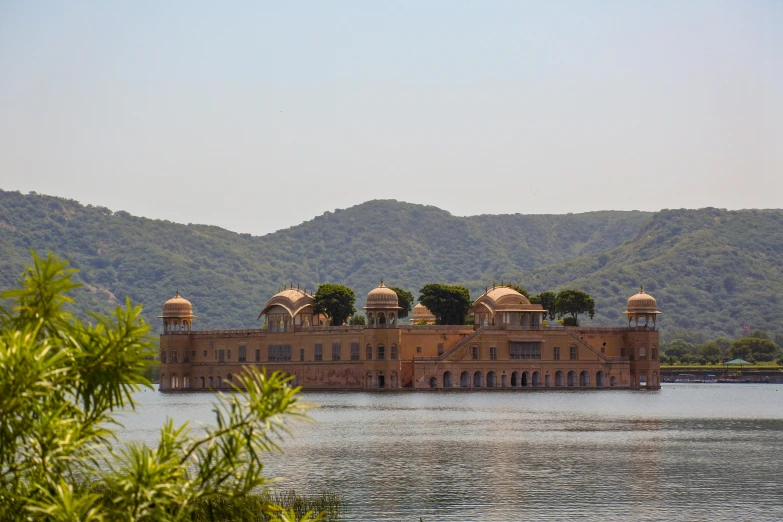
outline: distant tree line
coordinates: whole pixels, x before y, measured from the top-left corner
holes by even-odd
[[[693,342],[680,338],[675,339],[661,346],[661,363],[673,365],[680,364],[719,364],[726,361],[736,359],[742,359],[752,363],[777,361],[778,364],[783,364],[783,351],[780,344],[783,340],[783,336],[777,335],[773,341],[767,331],[759,330],[751,331],[749,336],[734,340],[723,337],[700,343]]]

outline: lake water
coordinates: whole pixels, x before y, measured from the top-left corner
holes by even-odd
[[[348,510],[345,520],[378,521],[423,521],[618,520],[783,520],[783,385],[703,384],[668,384],[660,391],[533,392],[303,393],[304,400],[319,406],[311,414],[317,423],[296,425],[295,438],[284,443],[285,454],[269,457],[268,475],[283,477],[282,486],[307,494],[331,489],[344,495]],[[166,416],[180,422],[208,423],[212,419],[210,394],[164,394],[148,391],[139,393],[139,413],[126,418],[122,438],[153,443]]]

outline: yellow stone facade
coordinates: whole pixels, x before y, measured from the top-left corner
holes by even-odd
[[[382,284],[369,293],[365,310],[372,322],[365,326],[323,326],[325,319],[314,312],[314,298],[302,290],[289,288],[271,297],[258,316],[267,318],[263,328],[242,330],[192,330],[193,306],[178,294],[163,306],[164,331],[160,338],[161,391],[228,389],[237,374],[249,365],[287,372],[304,390],[456,390],[481,389],[534,390],[631,388],[660,389],[657,319],[658,312],[655,299],[642,291],[629,299],[627,308],[628,326],[615,328],[543,326],[544,310],[507,286],[489,289],[476,300],[471,310],[476,326],[398,323],[396,294]],[[427,309],[419,310],[418,316],[431,315]]]

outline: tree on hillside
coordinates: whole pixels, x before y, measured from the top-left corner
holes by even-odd
[[[294,515],[259,499],[255,492],[267,490],[270,481],[264,476],[263,455],[274,450],[293,419],[304,418],[305,407],[297,403],[297,389],[289,386],[290,379],[277,372],[268,375],[250,367],[235,379],[245,392],[219,395],[215,406],[216,426],[190,432],[187,426],[175,427],[171,420],[161,427],[160,438],[152,448],[140,442],[120,444],[112,427],[118,422],[114,413],[134,408],[134,393],[151,386],[144,373],[157,351],[148,335],[150,327],[140,319],[141,306],[132,306],[129,299],[110,316],[93,314],[93,325],[83,324],[64,309],[75,302],[67,295],[78,286],[71,279],[75,271],[52,255],[42,260],[33,254],[35,264],[23,273],[20,288],[4,293],[0,298],[11,301],[11,309],[0,308],[0,476],[0,520],[94,521],[123,520],[166,521],[203,520],[228,504],[260,510],[275,510],[272,520],[291,520]]]
[[[674,358],[681,359],[687,354],[696,354],[697,346],[682,339],[675,339],[663,347],[663,351],[665,351],[666,355]]]
[[[708,362],[712,364],[720,362],[722,358],[723,353],[718,343],[714,341],[710,341],[699,346],[697,353],[700,357],[702,357]]]
[[[419,302],[428,308],[436,318],[436,324],[442,324],[461,325],[465,323],[466,316],[472,304],[469,292],[467,288],[456,285],[428,284],[420,289]]]
[[[749,337],[736,340],[731,345],[727,353],[729,359],[741,358],[751,362],[765,362],[775,360],[780,354],[780,348],[772,341],[768,339]]]
[[[326,315],[330,319],[332,326],[340,326],[357,311],[354,306],[355,296],[353,290],[343,285],[325,283],[319,286],[314,296],[315,304],[315,312]]]
[[[555,302],[556,307],[559,317],[569,316],[566,321],[568,326],[578,326],[578,315],[586,313],[592,319],[595,313],[595,300],[585,292],[580,290],[563,290],[557,294]]]
[[[392,290],[397,294],[398,300],[398,304],[401,308],[398,312],[398,318],[404,318],[408,316],[412,309],[414,298],[413,294],[401,288],[397,287],[388,287]]]
[[[544,309],[548,311],[547,315],[550,320],[554,320],[558,314],[556,302],[557,295],[553,292],[547,291],[530,298],[531,304],[540,304]]]

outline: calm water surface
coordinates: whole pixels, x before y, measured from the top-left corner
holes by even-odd
[[[552,520],[783,520],[783,385],[671,384],[659,392],[622,391],[513,393],[495,392],[455,393],[306,393],[303,399],[319,406],[311,412],[317,423],[296,425],[295,439],[284,442],[285,454],[268,458],[268,475],[283,477],[282,485],[307,494],[332,489],[344,495],[349,510],[345,520],[380,521],[487,521]],[[138,413],[126,416],[123,438],[154,444],[160,427],[168,416],[177,422],[208,423],[212,420],[210,394],[167,394],[140,392]]]

